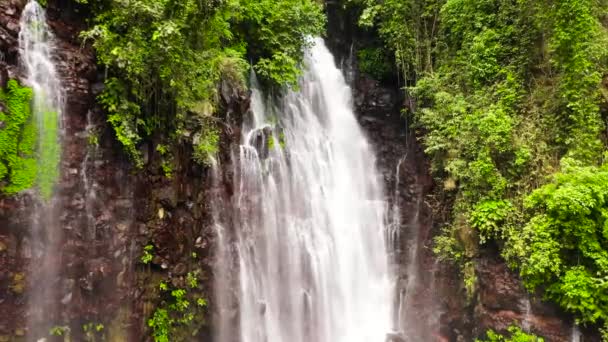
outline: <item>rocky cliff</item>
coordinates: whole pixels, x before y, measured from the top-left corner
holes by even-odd
[[[544,302],[541,297],[526,291],[516,272],[510,270],[498,253],[497,245],[477,246],[475,255],[468,256],[475,266],[473,291],[467,292],[461,270],[455,265],[438,261],[432,250],[434,237],[439,234],[441,227],[450,221],[451,201],[434,182],[430,174],[430,165],[418,140],[424,132],[416,130],[410,112],[416,108],[415,100],[405,95],[399,79],[391,77],[378,81],[358,70],[357,51],[374,44],[378,36],[375,32],[361,29],[357,22],[358,15],[350,8],[328,2],[328,38],[336,56],[341,62],[351,80],[359,120],[374,143],[379,156],[379,165],[385,176],[385,184],[390,203],[397,203],[400,210],[399,229],[402,233],[396,253],[396,270],[399,277],[398,292],[406,301],[406,313],[401,316],[402,322],[412,341],[470,341],[483,336],[488,329],[505,332],[509,326],[515,325],[543,337],[548,341],[575,341],[578,333],[581,341],[600,341],[593,329],[576,330],[573,318],[551,303]],[[465,238],[477,245],[477,237],[473,235]]]
[[[64,126],[63,156],[57,202],[61,231],[59,235],[60,255],[53,263],[59,267],[59,274],[51,283],[37,284],[27,275],[37,268],[37,250],[30,240],[30,216],[35,203],[30,193],[0,198],[0,294],[0,342],[25,340],[28,303],[34,285],[54,288],[52,321],[70,334],[73,340],[80,341],[92,335],[107,341],[150,341],[147,320],[167,299],[158,284],[165,282],[176,288],[187,287],[188,277],[194,274],[199,284],[192,294],[210,300],[210,305],[196,314],[191,326],[183,329],[186,339],[211,340],[213,303],[213,260],[216,241],[212,224],[212,203],[232,195],[231,150],[239,138],[240,119],[248,109],[248,94],[235,93],[227,87],[222,88],[222,140],[219,161],[223,176],[219,182],[213,182],[210,168],[197,165],[191,159],[191,146],[175,146],[175,163],[172,179],[165,178],[161,170],[161,160],[151,140],[142,146],[145,163],[143,170],[133,170],[114,139],[103,112],[95,104],[95,96],[102,87],[103,71],[97,68],[93,51],[77,37],[84,24],[79,18],[78,8],[68,8],[59,1],[50,2],[48,12],[50,24],[57,37],[57,61],[66,93],[67,105]],[[350,15],[329,4],[329,40],[337,57],[349,73],[359,120],[378,153],[378,162],[385,178],[385,189],[396,219],[393,265],[399,277],[399,300],[406,305],[394,319],[424,341],[469,341],[489,329],[502,330],[515,322],[552,341],[569,341],[572,334],[572,319],[552,306],[526,294],[516,275],[507,268],[492,247],[483,248],[475,256],[476,291],[468,298],[458,268],[438,262],[432,251],[433,237],[449,215],[449,204],[435,188],[424,154],[413,129],[400,110],[414,105],[400,90],[397,80],[379,82],[357,71],[357,62],[351,47],[365,46],[370,34],[358,30]],[[18,57],[19,16],[25,2],[18,0],[4,0],[0,4],[0,77],[2,85],[9,78],[22,78]],[[141,260],[146,246],[150,246],[150,261]],[[103,328],[92,332],[86,324],[103,324]],[[592,341],[596,338],[590,335],[584,341]]]
[[[32,211],[36,203],[31,193],[0,198],[0,265],[4,271],[0,275],[0,341],[24,341],[29,320],[28,303],[34,289],[41,287],[53,288],[56,293],[47,305],[53,308],[46,320],[54,323],[46,328],[64,336],[55,338],[61,341],[67,334],[74,340],[140,341],[149,339],[147,320],[164,300],[158,285],[162,280],[174,286],[184,286],[187,274],[194,274],[200,284],[191,294],[211,299],[210,288],[212,284],[210,265],[213,254],[213,236],[209,221],[210,217],[211,188],[207,170],[194,164],[187,146],[180,147],[176,154],[175,176],[170,180],[163,175],[158,154],[154,149],[154,140],[141,147],[146,161],[143,170],[133,170],[115,139],[102,111],[95,104],[95,97],[103,87],[103,70],[98,70],[93,52],[78,36],[83,27],[77,8],[70,8],[59,2],[50,1],[47,13],[50,25],[56,35],[56,60],[67,100],[65,117],[61,174],[55,208],[60,214],[57,235],[60,252],[56,260],[49,261],[59,268],[58,276],[50,283],[39,284],[27,274],[36,274],[39,260],[34,257],[38,252],[30,241]],[[21,1],[3,1],[0,5],[0,71],[3,84],[9,78],[23,79],[18,56],[19,17],[25,3]],[[225,114],[242,113],[248,106],[246,94],[234,94],[226,90],[222,110]],[[203,336],[208,333],[207,310],[197,314],[193,329],[183,329],[189,334]],[[144,247],[152,245],[151,260],[145,263],[141,259]],[[233,136],[226,132],[223,138],[229,141]],[[225,122],[228,133],[232,126]]]

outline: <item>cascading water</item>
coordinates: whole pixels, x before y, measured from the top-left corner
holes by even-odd
[[[98,144],[90,141],[86,154],[81,166],[82,174],[82,181],[84,189],[83,197],[86,216],[86,233],[89,239],[91,240],[95,239],[95,220],[93,212],[94,208],[94,204],[97,198],[96,183],[94,177],[96,169],[96,165],[95,161],[98,153]],[[96,135],[95,134],[96,127],[92,122],[92,111],[87,112],[87,124],[83,133],[86,135],[89,140],[95,139]]]
[[[266,106],[259,91],[254,90],[252,101],[252,119],[244,124],[235,177],[236,192],[234,199],[235,246],[238,256],[239,329],[219,332],[220,341],[267,342],[355,342],[384,341],[391,327],[392,289],[384,238],[386,206],[382,183],[375,165],[375,156],[354,116],[351,101],[351,91],[322,40],[316,39],[306,58],[307,69],[301,81],[299,92],[290,92],[277,107]],[[217,291],[230,291],[224,287]]]
[[[575,322],[573,322],[571,332],[571,342],[581,342],[581,335],[582,335],[578,326]]]
[[[44,200],[49,200],[52,195],[54,181],[58,178],[59,170],[58,166],[60,155],[60,140],[63,109],[63,97],[61,83],[55,64],[52,58],[54,51],[54,37],[47,24],[44,9],[35,1],[30,1],[23,10],[20,22],[19,42],[21,62],[27,76],[26,81],[27,85],[32,88],[34,93],[33,114],[37,122],[38,138],[38,151],[39,169],[37,182],[40,195]]]
[[[389,226],[387,230],[387,240],[390,251],[394,251],[396,253],[400,253],[401,227],[402,222],[401,215],[401,205],[402,207],[401,198],[401,174],[402,166],[408,155],[400,158],[397,164],[395,174],[395,180],[393,196],[393,202],[390,209]]]
[[[522,328],[525,332],[530,332],[531,327],[532,313],[532,307],[530,297],[529,293],[528,295],[527,293],[525,297],[521,299],[520,305],[524,314],[524,316],[521,324]]]
[[[53,59],[53,36],[47,24],[44,10],[36,1],[30,1],[22,12],[19,37],[20,59],[26,75],[26,84],[33,89],[34,95],[32,112],[37,124],[38,137],[37,144],[38,175],[36,180],[38,201],[34,214],[31,235],[31,246],[33,250],[31,264],[29,308],[29,339],[37,339],[47,334],[49,327],[55,318],[54,304],[57,300],[59,280],[57,276],[57,266],[59,262],[58,244],[61,232],[57,223],[56,204],[53,198],[54,185],[59,175],[61,121],[63,103],[61,89],[61,84]]]
[[[424,340],[424,336],[430,332],[422,331],[424,324],[429,323],[421,321],[420,313],[415,307],[416,295],[419,295],[419,288],[422,284],[421,279],[422,275],[419,266],[419,240],[418,232],[420,228],[419,216],[421,211],[422,198],[418,197],[413,217],[406,225],[411,236],[407,239],[407,245],[405,248],[407,256],[406,271],[407,277],[404,285],[399,295],[397,321],[394,329],[403,337],[406,336],[416,341],[420,341]],[[392,223],[398,224],[397,229],[401,228],[400,221]],[[399,233],[397,233],[396,241],[401,241]],[[398,204],[399,199],[395,199]],[[394,210],[399,210],[397,206]],[[395,251],[399,253],[402,251]]]

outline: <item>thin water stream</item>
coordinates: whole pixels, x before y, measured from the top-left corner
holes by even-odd
[[[581,342],[582,340],[582,335],[580,330],[578,326],[575,322],[572,323],[571,338],[571,342]]]
[[[25,84],[32,88],[34,95],[32,109],[32,115],[36,121],[38,147],[37,148],[38,171],[37,178],[37,203],[32,219],[31,240],[32,255],[30,277],[28,327],[28,340],[38,340],[47,334],[50,326],[56,317],[55,306],[60,285],[57,266],[59,262],[59,244],[61,233],[58,223],[57,204],[54,195],[54,185],[59,176],[59,164],[61,153],[62,118],[63,112],[63,97],[61,84],[53,58],[54,50],[54,37],[48,26],[44,9],[35,1],[30,1],[23,10],[20,22],[19,44],[21,64],[26,76]]]
[[[527,293],[525,297],[521,299],[521,303],[520,304],[522,307],[524,315],[521,325],[523,330],[526,332],[530,332],[531,331],[532,323],[532,307],[530,297],[529,293],[528,295]]]

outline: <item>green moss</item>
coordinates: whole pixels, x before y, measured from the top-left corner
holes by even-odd
[[[40,120],[41,125],[39,128],[40,132],[38,168],[37,183],[40,194],[44,200],[49,200],[52,195],[54,187],[59,176],[60,148],[59,139],[59,127],[58,112],[50,110],[42,110],[42,117]]]
[[[275,140],[273,136],[269,136],[268,140],[267,141],[267,146],[269,150],[273,150],[275,147]]]
[[[12,276],[12,281],[10,286],[9,287],[11,291],[15,294],[19,295],[23,294],[25,290],[27,285],[27,281],[24,273],[17,273]]]
[[[0,187],[5,194],[14,194],[32,187],[36,179],[36,161],[35,156],[36,130],[35,123],[32,117],[30,104],[33,96],[32,89],[20,86],[16,80],[9,80],[6,90],[0,90],[0,102],[3,106],[3,112],[0,112],[0,121],[4,127],[0,130]]]
[[[37,109],[41,114],[38,121],[33,113],[32,106],[33,93],[31,89],[20,85],[16,80],[10,80],[5,90],[0,90],[0,100],[3,110],[0,114],[0,122],[3,127],[0,131],[0,188],[3,193],[11,195],[33,187],[37,186],[41,197],[45,200],[50,199],[59,174],[60,149],[59,138],[59,120],[57,112],[43,106]]]

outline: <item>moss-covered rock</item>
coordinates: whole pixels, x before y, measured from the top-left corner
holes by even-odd
[[[58,112],[48,108],[39,108],[41,116],[38,120],[32,109],[33,92],[30,88],[22,86],[15,80],[9,80],[5,89],[0,90],[0,190],[8,196],[36,186],[42,198],[47,201],[52,195],[54,187],[59,176],[59,164],[61,152],[58,136],[59,132]]]
[[[39,138],[38,169],[36,181],[40,196],[45,200],[49,200],[53,193],[54,187],[59,177],[59,165],[61,153],[61,149],[59,141],[59,121],[58,112],[48,108],[43,108],[41,113],[37,114],[41,116],[39,120]]]
[[[37,166],[35,154],[36,132],[36,126],[31,114],[31,102],[33,95],[32,89],[21,86],[16,80],[9,80],[6,89],[0,91],[0,189],[6,194],[14,194],[33,186],[36,180]]]

